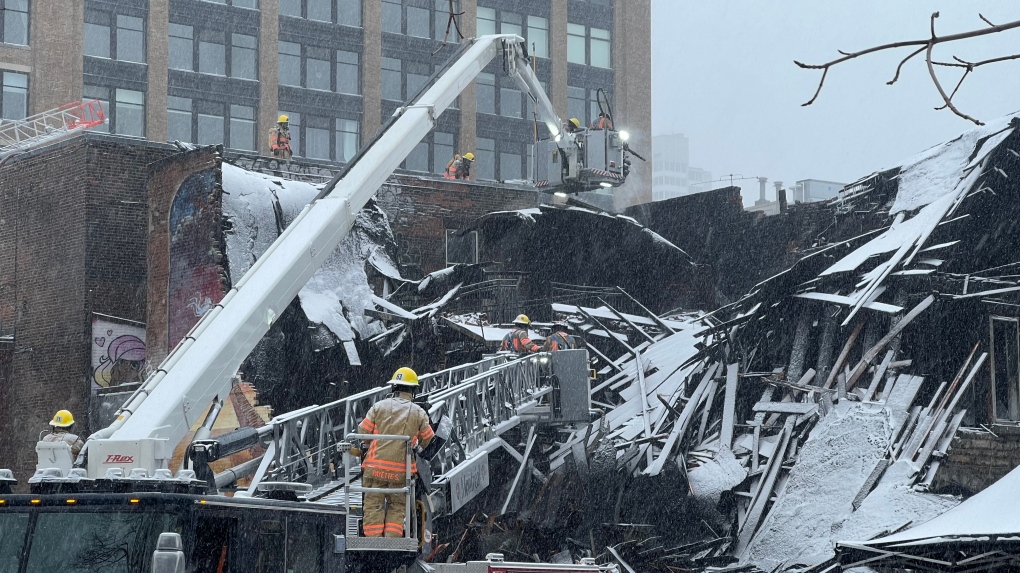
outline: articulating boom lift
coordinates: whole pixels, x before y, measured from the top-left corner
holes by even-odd
[[[108,506],[124,503],[126,516],[146,523],[131,530],[157,532],[129,542],[145,550],[129,565],[130,573],[142,573],[151,561],[154,570],[176,573],[186,563],[198,573],[226,573],[247,559],[217,541],[247,522],[257,524],[259,539],[286,531],[287,555],[299,555],[302,548],[289,545],[315,539],[290,532],[292,527],[319,527],[317,552],[341,558],[319,557],[321,569],[340,573],[350,568],[349,551],[416,552],[428,542],[427,527],[409,523],[404,538],[359,543],[358,522],[351,510],[365,490],[356,485],[343,445],[369,406],[385,394],[383,389],[277,416],[262,430],[244,429],[213,440],[197,439],[188,447],[197,474],[187,469],[174,478],[169,463],[172,452],[207,409],[225,398],[242,362],[311,277],[354,226],[355,217],[465,87],[496,57],[502,56],[506,72],[532,97],[551,138],[540,147],[540,170],[551,190],[575,192],[618,186],[625,181],[626,143],[615,130],[567,132],[530,66],[524,40],[516,35],[490,35],[468,41],[428,88],[397,111],[382,132],[302,212],[220,302],[211,309],[116,414],[114,423],[92,435],[72,467],[69,448],[63,443],[38,443],[39,468],[32,480],[33,492],[56,495],[2,496],[10,477],[0,470],[0,535],[16,535],[23,516],[26,538],[19,571],[34,570],[31,536],[46,532],[45,522],[57,515],[74,516],[92,503]],[[590,423],[586,352],[578,350],[496,363],[470,365],[433,378],[431,414],[454,417],[459,450],[429,454],[439,475],[430,492],[422,492],[432,514],[451,514],[488,484],[487,454],[497,449],[513,450],[499,435],[523,422]],[[213,476],[207,463],[258,444],[267,448],[265,456]],[[252,487],[233,498],[204,495],[251,475]],[[574,566],[529,564],[529,571],[600,571],[599,567],[588,563]],[[59,526],[64,533],[99,522],[104,533],[116,531],[117,523],[65,520]],[[495,557],[471,570],[519,570]],[[322,531],[332,532],[333,550],[324,548]],[[415,487],[411,481],[403,491],[411,506]]]

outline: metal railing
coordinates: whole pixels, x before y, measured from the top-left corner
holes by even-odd
[[[252,495],[261,481],[281,481],[300,482],[318,486],[338,478],[342,464],[339,445],[347,434],[357,430],[358,425],[375,403],[389,395],[392,391],[389,386],[381,386],[323,405],[314,405],[277,416],[258,431],[267,450],[256,467],[254,463],[245,464],[244,471],[234,467],[231,479],[254,474],[248,491]],[[461,385],[465,382],[516,359],[515,355],[498,355],[476,362],[420,376],[421,393],[431,396]]]
[[[102,105],[99,101],[73,102],[54,109],[30,116],[20,120],[0,120],[0,157],[16,151],[23,151],[34,144],[54,140],[75,131],[90,128],[104,123],[106,118]]]
[[[416,522],[414,515],[415,483],[411,470],[412,466],[413,446],[411,437],[400,435],[389,435],[350,433],[345,436],[345,442],[350,443],[355,440],[367,441],[400,441],[405,443],[405,486],[400,488],[390,488],[366,487],[363,480],[361,486],[354,486],[351,479],[345,480],[345,514],[347,518],[347,529],[346,534],[348,538],[360,536],[356,516],[351,513],[351,493],[372,494],[401,494],[405,496],[405,511],[403,527],[404,539],[418,539],[413,527]],[[345,476],[352,476],[352,470],[350,463],[351,456],[346,455],[343,462]],[[362,503],[363,512],[362,519],[364,519],[364,512],[365,504]]]

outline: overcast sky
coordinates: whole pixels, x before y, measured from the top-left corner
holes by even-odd
[[[938,2],[914,0],[787,0],[763,2],[728,0],[653,0],[653,134],[683,133],[690,138],[690,165],[711,171],[714,179],[730,173],[769,177],[769,198],[773,198],[772,180],[793,181],[810,178],[848,183],[881,168],[897,165],[900,161],[975,126],[946,110],[934,111],[942,102],[929,77],[922,54],[907,64],[896,85],[885,85],[909,49],[870,55],[831,68],[820,97],[811,107],[800,106],[812,96],[821,72],[799,69],[793,59],[816,64],[838,57],[837,49],[853,51],[884,43],[926,37],[931,12],[941,11],[935,27],[939,34],[960,32],[985,26],[978,17],[979,12],[995,23],[1020,19],[1020,3],[1013,1]],[[966,81],[954,101],[964,112],[985,121],[1020,110],[1020,61],[979,67]],[[971,61],[1020,52],[1020,29],[936,47],[936,58],[950,59],[954,54]],[[955,86],[960,72],[942,67],[940,77],[949,91]],[[745,202],[757,197],[757,181],[741,181]]]

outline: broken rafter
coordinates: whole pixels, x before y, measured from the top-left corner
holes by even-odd
[[[861,321],[856,326],[842,349],[840,354],[830,370],[829,375],[822,387],[824,389],[830,389],[833,383],[841,372],[843,364],[847,358],[852,347],[864,326],[865,321]]]
[[[917,305],[906,315],[894,325],[892,329],[883,338],[864,354],[862,358],[854,368],[847,380],[847,390],[852,389],[857,380],[873,362],[878,355],[899,333],[934,302],[934,295],[929,295]]]

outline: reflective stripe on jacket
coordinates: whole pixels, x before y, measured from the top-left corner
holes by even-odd
[[[411,437],[411,446],[420,445],[424,448],[430,443],[434,435],[427,413],[419,406],[411,401],[407,393],[397,393],[392,396],[378,402],[371,408],[359,427],[360,431],[367,434],[400,435]],[[376,440],[371,443],[362,465],[364,470],[371,470],[372,476],[393,481],[399,481],[406,478],[406,447],[404,442],[398,441]],[[416,466],[412,460],[411,471],[416,472]]]
[[[557,331],[549,336],[546,340],[543,346],[543,350],[548,351],[552,351],[574,349],[578,348],[579,346],[576,338],[563,331]]]
[[[514,329],[504,337],[500,349],[512,351],[519,353],[531,353],[540,351],[540,346],[530,339],[526,330],[522,329]]]

